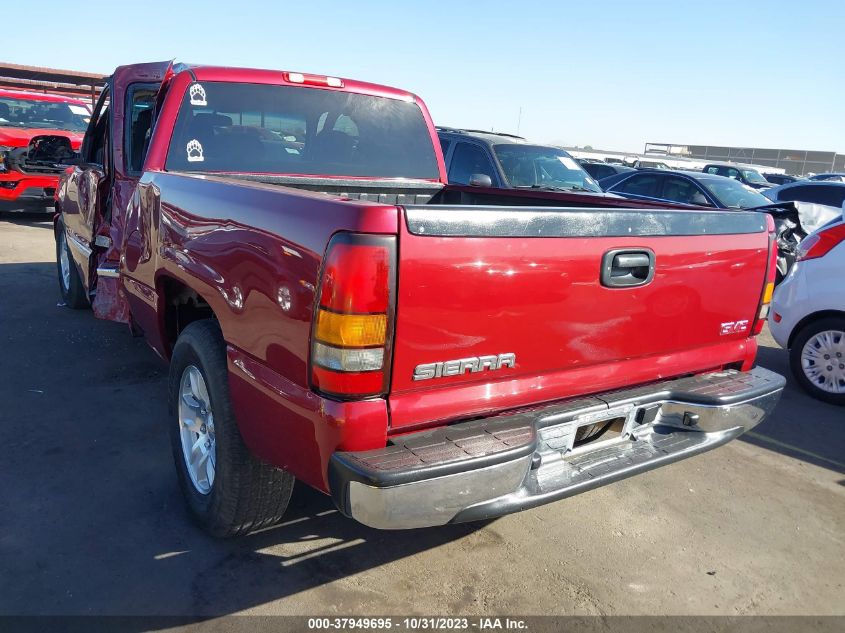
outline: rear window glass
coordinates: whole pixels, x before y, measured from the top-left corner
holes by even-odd
[[[420,109],[416,104],[393,99],[330,90],[288,86],[216,82],[192,84],[186,92],[175,126],[166,164],[168,170],[191,171],[351,176],[357,177],[438,179],[439,174],[431,137]]]

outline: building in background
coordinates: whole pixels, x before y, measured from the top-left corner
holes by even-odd
[[[660,143],[646,143],[644,153],[646,155],[684,158],[707,163],[712,162],[729,162],[771,167],[793,175],[804,175],[828,172],[845,172],[845,154],[837,154],[836,152],[803,150],[691,145]]]

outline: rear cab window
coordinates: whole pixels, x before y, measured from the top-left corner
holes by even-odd
[[[166,170],[235,173],[254,173],[438,180],[440,176],[429,129],[418,104],[401,100],[342,91],[293,86],[219,82],[202,82],[186,89],[175,125],[166,163]],[[201,85],[202,93],[192,92],[191,87]]]

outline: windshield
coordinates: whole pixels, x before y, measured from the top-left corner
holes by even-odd
[[[89,108],[82,104],[59,102],[53,102],[0,96],[0,126],[74,131],[79,132],[85,132],[91,115]]]
[[[579,166],[571,156],[562,150],[549,147],[509,144],[493,146],[494,151],[502,167],[505,176],[512,187],[531,187],[557,189],[580,190],[594,192],[602,191],[595,181]]]
[[[712,194],[728,208],[750,208],[772,204],[770,200],[757,191],[733,179],[720,177],[716,178],[702,179],[701,182]]]
[[[744,177],[748,182],[760,184],[771,184],[760,174],[754,170],[741,170]]]
[[[176,121],[166,164],[168,170],[215,172],[320,175],[381,178],[439,179],[440,175],[428,126],[418,105],[400,100],[339,91],[293,86],[214,82],[193,85],[187,90]]]

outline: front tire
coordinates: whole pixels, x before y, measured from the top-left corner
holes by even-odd
[[[790,364],[793,375],[807,392],[817,399],[837,405],[845,405],[845,317],[828,317],[809,323],[800,330],[793,341],[790,351]]]
[[[172,355],[169,378],[170,430],[172,450],[180,486],[192,515],[205,530],[216,537],[237,536],[272,525],[280,521],[287,507],[295,478],[288,473],[259,461],[244,444],[237,426],[229,391],[225,346],[221,331],[216,321],[208,319],[190,323],[179,336]]]
[[[72,309],[87,309],[90,304],[77,268],[72,257],[67,240],[66,231],[63,222],[59,220],[56,229],[56,253],[58,281],[63,302]]]

